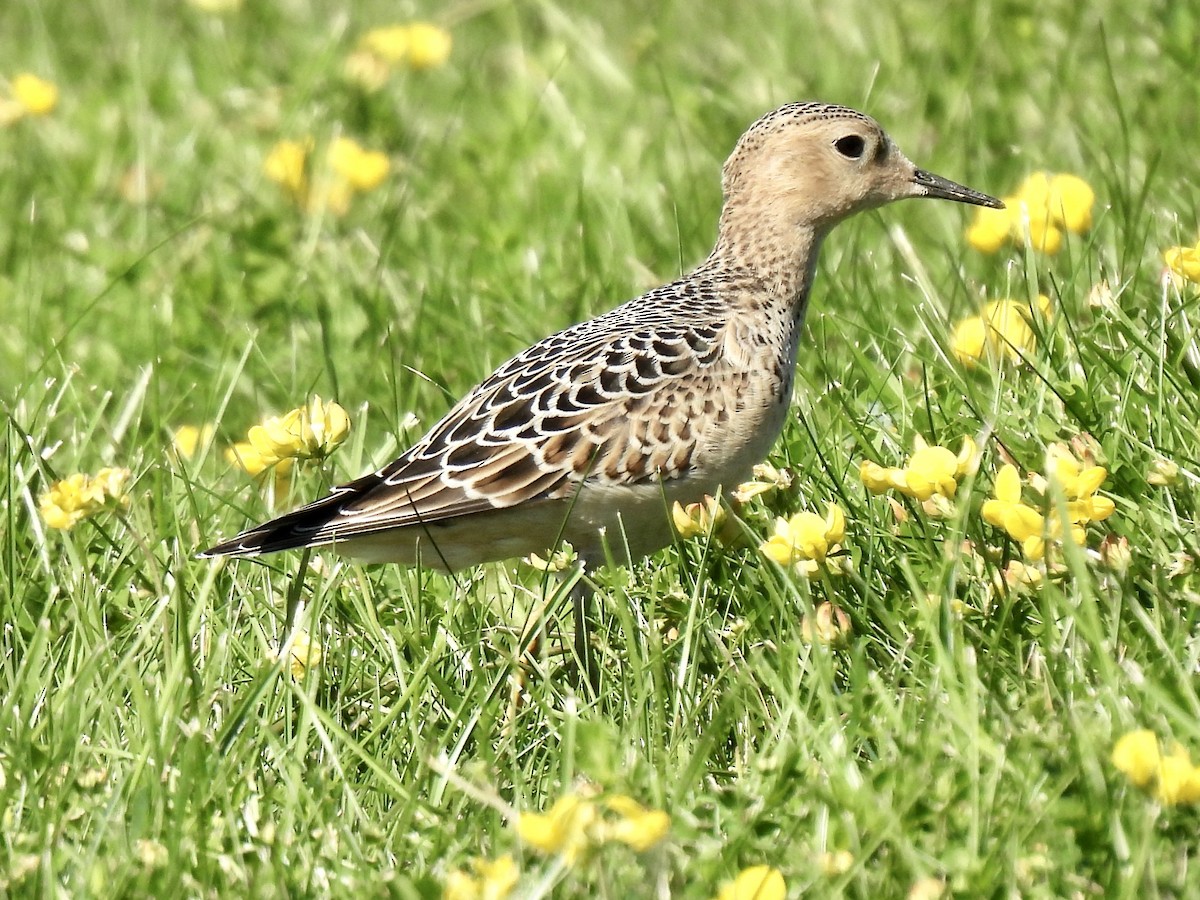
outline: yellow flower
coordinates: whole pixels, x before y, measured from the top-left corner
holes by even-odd
[[[1016,237],[1018,245],[1025,245],[1027,236],[1029,246],[1048,255],[1056,255],[1061,249],[1063,236],[1061,231],[1042,210],[1037,214],[1021,220]],[[1027,207],[1022,207],[1023,211],[1027,211]]]
[[[39,512],[47,527],[60,530],[69,530],[85,519],[110,506],[127,507],[129,502],[124,489],[131,473],[128,469],[105,467],[92,477],[84,473],[77,473],[52,484],[39,498]]]
[[[1002,199],[1006,208],[998,209],[979,207],[976,211],[974,221],[967,230],[967,240],[972,247],[981,252],[990,254],[998,251],[1009,238],[1012,227],[1012,211],[1019,202],[1017,198],[1010,196]]]
[[[388,174],[390,163],[386,155],[380,152],[366,150],[350,138],[340,137],[333,141],[324,157],[326,163],[314,171],[310,159],[313,147],[311,137],[301,141],[284,140],[277,143],[264,159],[264,172],[267,178],[281,186],[297,206],[312,214],[329,213],[339,217],[347,212],[355,195],[376,188]]]
[[[840,608],[829,602],[823,602],[816,607],[812,616],[806,614],[801,620],[801,635],[806,644],[819,643],[835,646],[842,646],[852,634],[852,624],[848,615]]]
[[[569,793],[560,798],[547,814],[521,813],[517,819],[516,830],[522,841],[545,853],[561,855],[568,864],[573,863],[587,848],[592,839],[590,832],[597,819],[595,804],[576,793]]]
[[[1075,175],[1037,172],[1027,177],[1014,194],[1004,197],[1005,209],[979,208],[965,235],[970,245],[981,252],[993,253],[1009,242],[1019,246],[1028,245],[1051,256],[1061,249],[1064,229],[1080,235],[1090,229],[1095,196],[1093,189],[1082,179]]]
[[[350,430],[350,421],[344,409],[335,402],[324,403],[319,396],[315,396],[309,405],[292,410],[280,417],[271,417],[249,429],[248,440],[260,459],[270,465],[281,460],[291,458],[304,460],[325,458],[344,442]],[[250,466],[242,465],[249,471]]]
[[[604,805],[619,817],[616,821],[608,824],[603,835],[607,838],[623,843],[638,852],[645,852],[661,842],[666,836],[670,827],[670,818],[666,812],[645,808],[627,795],[614,795],[604,799]]]
[[[1095,494],[1108,474],[1103,467],[1082,465],[1064,443],[1050,446],[1047,455],[1048,478],[1040,475],[1031,476],[1032,486],[1043,496],[1039,509],[1021,502],[1021,482],[1016,468],[1007,464],[1002,467],[995,480],[995,497],[984,502],[981,512],[985,521],[1005,531],[1014,539],[1022,543],[1022,552],[1030,561],[1044,558],[1047,539],[1058,542],[1068,535],[1076,545],[1084,545],[1086,538],[1085,524],[1107,518],[1116,510],[1112,499]],[[1052,483],[1060,487],[1066,500],[1067,515],[1065,521],[1050,490]]]
[[[957,456],[950,450],[941,446],[922,446],[915,451],[905,469],[905,488],[901,492],[920,500],[927,500],[935,494],[953,498],[957,489],[957,479],[964,474],[975,454],[975,444],[969,437],[964,439],[962,448]]]
[[[302,681],[307,670],[318,667],[323,657],[323,652],[321,646],[313,640],[311,635],[305,630],[298,630],[292,640],[287,662],[288,669],[293,679],[297,681]],[[277,650],[274,655],[274,659],[279,660],[282,656],[282,650]]]
[[[957,323],[951,336],[951,351],[962,364],[972,367],[987,354],[988,346],[988,328],[981,316],[969,316]]]
[[[1068,520],[1075,525],[1107,519],[1115,510],[1115,504],[1110,498],[1095,495],[1107,476],[1107,470],[1099,466],[1086,466],[1076,459],[1065,444],[1054,444],[1047,451],[1047,469],[1051,480],[1060,486],[1067,501]],[[1039,479],[1034,485],[1045,494],[1046,488],[1045,479]]]
[[[786,490],[791,487],[793,480],[792,474],[787,469],[779,469],[769,463],[760,463],[753,467],[753,480],[739,485],[730,496],[739,503],[746,503],[758,497],[767,495],[777,490]]]
[[[1165,805],[1200,802],[1200,768],[1194,766],[1186,749],[1176,743],[1170,753],[1163,754],[1156,736],[1149,729],[1138,729],[1125,734],[1115,743],[1111,758],[1113,765],[1137,787],[1148,788],[1153,782],[1155,798]]]
[[[1094,190],[1082,179],[1073,175],[1038,172],[1030,175],[1018,190],[1016,208],[1020,210],[1023,219],[1027,218],[1032,246],[1051,254],[1056,253],[1061,244],[1061,228],[1080,235],[1090,229],[1092,222],[1092,209],[1095,199]],[[1015,233],[1014,238],[1020,242],[1024,234]]]
[[[528,557],[523,558],[522,561],[536,570],[544,572],[555,573],[570,569],[576,564],[577,556],[571,544],[564,541],[559,548],[544,558],[535,553],[531,553]]]
[[[371,53],[388,64],[394,66],[400,64],[405,58],[408,52],[410,43],[408,26],[394,25],[369,30],[360,41],[360,48]]]
[[[1024,354],[1032,353],[1036,348],[1036,339],[1030,326],[1031,316],[1028,305],[1010,299],[989,302],[985,307],[983,317],[990,330],[989,336],[995,345],[1007,353],[1011,359],[1017,360]],[[1045,295],[1038,295],[1038,308],[1044,308],[1050,302]]]
[[[416,22],[409,25],[392,25],[371,30],[360,40],[360,49],[369,52],[387,64],[394,67],[404,65],[413,70],[424,70],[440,67],[448,60],[452,46],[452,38],[448,31],[431,23]]]
[[[1137,787],[1144,787],[1148,785],[1158,770],[1160,755],[1157,738],[1153,732],[1147,729],[1139,729],[1127,733],[1120,738],[1114,746],[1111,757],[1112,764]]]
[[[795,566],[797,570],[808,577],[816,577],[823,568],[833,574],[840,570],[836,567],[827,566],[827,557],[838,553],[845,534],[844,512],[835,504],[829,503],[825,518],[810,512],[800,512],[787,519],[777,518],[772,536],[760,545],[760,551],[769,558],[783,566]]]
[[[225,458],[229,464],[242,469],[251,476],[256,476],[268,469],[274,467],[277,475],[286,475],[290,470],[293,464],[293,459],[281,459],[273,455],[264,456],[254,444],[248,441],[236,443],[225,451]]]
[[[186,460],[191,460],[200,452],[210,446],[215,435],[215,427],[211,424],[206,424],[201,426],[185,425],[176,429],[172,436],[172,444],[175,451],[180,457]]]
[[[1029,176],[1018,189],[1011,210],[1010,237],[1019,246],[1025,246],[1027,237],[1030,246],[1053,255],[1060,249],[1062,236],[1051,208],[1050,176],[1041,172]]]
[[[895,468],[886,468],[872,461],[864,460],[860,465],[860,477],[864,484],[872,493],[881,494],[898,487],[902,480],[902,470]]]
[[[365,150],[353,140],[340,136],[334,141],[329,150],[329,161],[331,170],[347,182],[354,192],[365,192],[376,188],[388,174],[390,166],[387,156],[383,152]]]
[[[1014,300],[998,300],[987,303],[981,315],[968,317],[957,324],[951,336],[951,350],[959,361],[970,367],[990,354],[1000,359],[1018,362],[1035,352],[1037,344],[1035,335],[1031,327],[1032,313],[1028,305]],[[1039,294],[1035,306],[1044,315],[1048,315],[1051,305],[1049,298]]]
[[[743,869],[732,882],[725,884],[718,893],[716,900],[784,900],[786,893],[786,884],[782,874],[778,869],[763,864]]]
[[[1077,500],[1093,495],[1106,480],[1107,472],[1103,467],[1097,466],[1084,467],[1064,444],[1054,444],[1048,450],[1048,471],[1061,487],[1068,500]]]
[[[312,140],[303,141],[283,140],[274,145],[265,159],[263,166],[266,177],[283,188],[302,206],[307,202],[309,186],[308,175],[308,156],[312,148]]]
[[[985,501],[981,509],[982,516],[988,523],[1005,531],[1015,540],[1022,542],[1032,550],[1042,539],[1045,518],[1037,510],[1021,502],[1021,484],[1019,474],[1015,466],[1004,464],[995,478],[994,498]],[[1027,553],[1032,558],[1040,558],[1041,554]]]
[[[341,406],[334,402],[325,403],[316,395],[308,406],[292,410],[280,417],[271,417],[250,428],[246,441],[236,443],[224,453],[227,461],[254,477],[270,469],[275,477],[275,489],[282,493],[287,491],[296,460],[307,461],[326,459],[346,438],[350,429],[349,417]]]
[[[928,445],[918,435],[915,449],[908,462],[903,468],[885,468],[871,461],[864,461],[860,466],[860,476],[870,491],[878,494],[893,488],[906,496],[925,502],[936,496],[951,498],[955,495],[959,479],[970,472],[977,464],[977,446],[970,437],[965,437],[957,454],[945,447]]]
[[[596,803],[577,791],[562,796],[546,814],[523,813],[517,818],[516,829],[521,839],[542,852],[561,855],[566,863],[572,864],[590,847],[612,840],[625,844],[638,852],[645,852],[664,840],[670,828],[670,818],[665,812],[646,808],[626,795],[613,795],[602,799],[602,807],[616,817],[603,818]]]
[[[88,475],[81,473],[77,473],[55,483],[39,497],[39,509],[42,519],[48,527],[68,531],[85,518],[89,507],[83,499],[83,488]]]
[[[479,858],[473,859],[470,864],[473,875],[460,870],[452,872],[445,883],[442,896],[443,900],[505,900],[519,881],[519,871],[511,854],[506,854],[494,860],[490,860]]]
[[[672,518],[675,528],[681,539],[686,540],[694,537],[708,534],[721,526],[726,518],[726,513],[718,499],[706,494],[702,502],[690,503],[685,507],[677,501],[672,505]]]
[[[59,97],[59,89],[55,84],[30,73],[23,73],[16,76],[11,83],[12,96],[26,114],[32,116],[43,116],[52,112],[57,105]]]
[[[1174,805],[1182,803],[1195,803],[1200,801],[1200,771],[1192,763],[1186,750],[1177,745],[1171,753],[1160,757],[1156,773],[1155,798],[1165,805]]]
[[[1163,252],[1164,260],[1172,273],[1193,283],[1200,283],[1200,244],[1194,247],[1173,247]]]
[[[982,317],[988,329],[987,339],[990,346],[1007,355],[1010,360],[1017,361],[1036,350],[1036,338],[1029,323],[1030,317],[1028,307],[1020,302],[1009,300],[999,300],[987,303]],[[1040,294],[1039,301],[1045,298]]]
[[[446,30],[430,23],[416,22],[409,26],[409,45],[406,60],[407,65],[414,70],[425,70],[440,67],[448,60],[452,46],[451,34]]]
[[[1082,234],[1090,230],[1092,223],[1092,210],[1095,200],[1095,194],[1092,188],[1080,177],[1068,174],[1058,174],[1051,177],[1047,203],[1053,218],[1069,231],[1076,234]]]

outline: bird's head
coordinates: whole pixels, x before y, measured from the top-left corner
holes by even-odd
[[[854,213],[910,197],[928,197],[997,208],[1003,205],[998,199],[918,168],[902,153],[874,119],[846,107],[816,103],[795,103],[779,108],[756,121],[739,140],[722,173],[726,208],[741,207],[746,215],[736,217],[743,222],[812,228],[819,235]]]

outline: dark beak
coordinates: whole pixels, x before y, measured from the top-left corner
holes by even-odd
[[[913,182],[923,190],[922,196],[938,199],[945,199],[980,206],[995,208],[1004,208],[1004,203],[994,197],[969,188],[945,178],[917,168],[913,176]]]

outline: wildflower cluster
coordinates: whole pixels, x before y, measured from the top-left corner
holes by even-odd
[[[585,787],[565,794],[546,813],[516,813],[511,823],[519,839],[530,848],[556,858],[562,866],[570,867],[586,860],[592,851],[608,843],[621,843],[639,853],[650,850],[666,838],[670,828],[670,818],[666,812],[646,808],[630,797],[620,794],[602,795]],[[521,874],[511,855],[506,854],[493,860],[476,858],[470,862],[468,869],[451,872],[444,883],[442,900],[503,900],[518,884]]]
[[[724,497],[725,506],[719,498],[706,494],[701,501],[685,504],[675,501],[671,510],[673,524],[680,539],[687,540],[712,534],[722,543],[728,546],[739,542],[742,534],[735,520],[729,516],[727,510],[738,512],[745,504],[768,498],[780,491],[786,491],[793,484],[793,476],[788,470],[777,468],[769,463],[761,463],[753,467],[753,479],[739,485]]]
[[[1034,305],[1010,299],[987,302],[981,314],[965,318],[956,325],[951,340],[951,349],[955,357],[970,369],[979,362],[989,357],[999,361],[1021,362],[1036,351],[1037,343],[1032,325],[1035,312],[1047,318],[1051,311],[1051,302],[1047,296],[1039,294]]]
[[[974,472],[978,465],[978,449],[971,437],[965,437],[957,454],[945,447],[927,444],[919,435],[915,441],[914,452],[902,468],[886,467],[865,459],[860,465],[860,477],[868,489],[876,495],[893,490],[922,503],[927,512],[933,515],[945,515],[948,511],[948,501],[955,496],[959,479]]]
[[[589,850],[611,841],[622,843],[639,852],[645,852],[664,840],[670,828],[670,818],[665,812],[646,808],[626,795],[609,795],[596,800],[579,792],[571,792],[560,798],[546,814],[522,813],[517,818],[516,831],[523,842],[544,853],[562,856],[567,863],[573,863]]]
[[[1200,285],[1200,241],[1195,245],[1190,247],[1180,246],[1170,248],[1164,251],[1163,258],[1172,276],[1180,280]]]
[[[355,195],[370,192],[381,184],[390,171],[390,161],[384,153],[365,149],[351,138],[339,137],[332,141],[320,162],[313,163],[314,143],[312,138],[279,141],[270,151],[264,160],[263,169],[267,178],[281,187],[297,206],[309,213],[329,213],[336,216],[345,215]]]
[[[1021,248],[1025,246],[1052,255],[1061,249],[1064,231],[1079,234],[1087,232],[1092,224],[1092,210],[1095,200],[1094,191],[1084,180],[1074,175],[1037,172],[1027,177],[1014,194],[1003,197],[1004,209],[980,207],[976,212],[974,221],[967,231],[967,240],[976,250],[993,254],[1008,242]]]
[[[271,417],[249,429],[247,440],[235,444],[225,452],[227,460],[254,477],[270,469],[278,476],[288,476],[296,461],[320,461],[327,457],[344,442],[350,431],[350,420],[345,410],[334,401],[326,402],[316,395],[309,404],[290,411],[282,416]]]
[[[131,473],[127,468],[102,468],[94,477],[84,473],[77,473],[54,483],[39,498],[39,512],[45,524],[52,529],[69,530],[85,519],[107,508],[128,506],[126,485]]]
[[[437,68],[445,64],[451,52],[452,38],[447,30],[428,22],[415,22],[410,24],[385,26],[370,30],[361,38],[355,50],[347,57],[343,67],[345,78],[368,91],[380,90],[396,69],[419,71]]]
[[[778,468],[769,463],[760,463],[752,468],[753,480],[739,484],[730,497],[738,503],[747,503],[756,499],[768,497],[780,491],[786,491],[792,486],[794,478],[790,471]]]
[[[578,562],[578,558],[573,546],[568,542],[562,541],[557,549],[549,550],[546,557],[533,553],[522,559],[523,563],[538,571],[548,573],[556,573],[565,571],[575,566]]]
[[[777,517],[771,537],[760,545],[760,551],[770,559],[784,567],[792,567],[805,577],[816,578],[824,574],[840,574],[846,569],[846,559],[842,552],[841,542],[845,539],[845,514],[837,504],[829,503],[824,518],[814,513],[803,511],[786,518]]]
[[[0,127],[10,125],[24,118],[47,116],[58,106],[59,90],[55,84],[30,73],[21,73],[14,77],[9,84],[9,97],[0,99]]]
[[[1047,476],[1031,475],[1030,483],[1039,498],[1032,504],[1023,501],[1020,475],[1014,465],[1003,465],[995,479],[994,497],[984,503],[981,512],[986,522],[1002,530],[1020,544],[1027,560],[1038,561],[1046,557],[1048,548],[1068,537],[1076,545],[1084,545],[1087,523],[1106,520],[1115,510],[1112,499],[1096,494],[1108,475],[1105,468],[1093,465],[1086,466],[1079,462],[1064,445],[1051,445],[1048,453]],[[1063,503],[1059,503],[1055,492],[1061,492]]]
[[[727,518],[725,509],[721,505],[719,499],[706,494],[702,501],[682,505],[679,501],[675,501],[671,510],[673,523],[680,538],[686,540],[693,537],[706,535],[724,523]]]
[[[1113,765],[1137,787],[1149,790],[1153,784],[1153,793],[1157,800],[1165,805],[1192,804],[1200,802],[1200,768],[1193,764],[1186,749],[1176,743],[1169,753],[1163,753],[1156,735],[1148,729],[1138,729],[1125,734],[1114,745],[1111,758]]]

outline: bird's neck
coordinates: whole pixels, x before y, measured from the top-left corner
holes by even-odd
[[[787,226],[776,228],[762,227],[771,223],[743,215],[739,210],[727,207],[722,213],[717,242],[703,268],[734,268],[753,273],[764,285],[775,299],[791,306],[796,317],[802,317],[814,276],[819,250],[826,232],[810,227]]]

